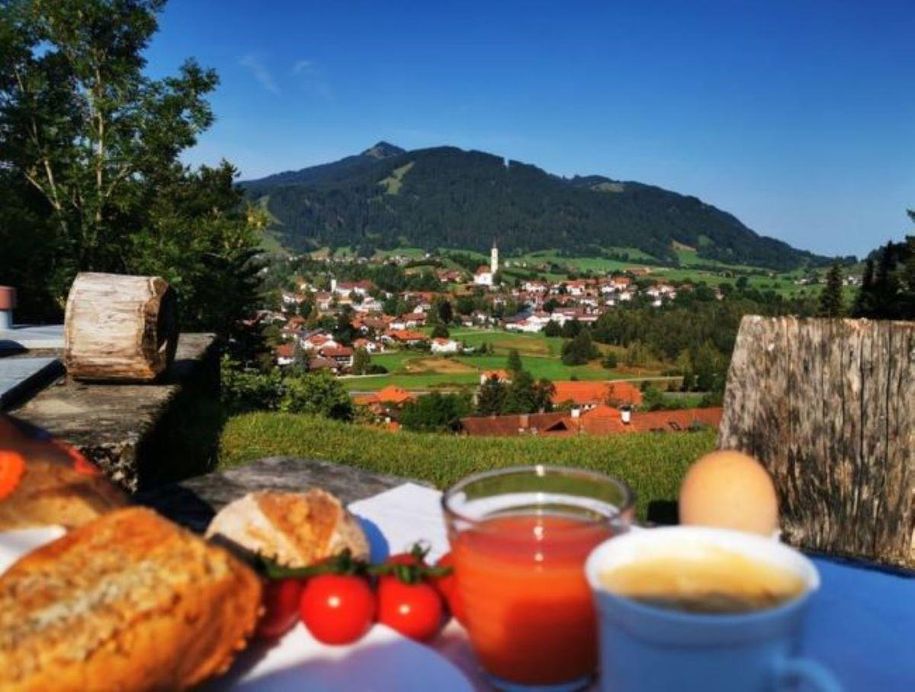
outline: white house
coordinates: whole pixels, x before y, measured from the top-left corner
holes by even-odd
[[[336,279],[331,279],[331,292],[339,296],[348,296],[352,294],[359,295],[363,297],[367,296],[370,291],[374,289],[374,284],[368,280],[363,280],[355,282],[342,282],[338,283]]]
[[[435,354],[455,354],[461,352],[461,343],[451,339],[438,337],[431,339],[430,351]]]
[[[499,254],[495,241],[491,250],[490,264],[488,268],[482,264],[476,271],[474,277],[474,284],[485,286],[492,287],[494,283],[494,278],[499,269]]]
[[[476,285],[491,287],[493,284],[493,274],[487,266],[482,265],[475,271],[473,283]]]
[[[535,333],[539,332],[549,323],[553,316],[545,312],[536,312],[521,319],[511,321],[506,323],[505,328],[507,330],[528,333]]]

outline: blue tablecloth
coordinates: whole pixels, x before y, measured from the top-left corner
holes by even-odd
[[[814,558],[822,578],[822,589],[812,600],[806,639],[806,654],[830,667],[848,692],[866,691],[885,692],[903,690],[915,692],[915,577],[822,558]]]

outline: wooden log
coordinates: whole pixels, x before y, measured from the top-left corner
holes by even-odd
[[[746,317],[742,320],[727,379],[723,418],[719,428],[718,447],[746,451],[761,461],[773,475],[779,498],[783,534],[786,541],[807,549],[915,569],[915,322]]]
[[[73,283],[67,299],[64,331],[65,341],[64,362],[69,375],[76,379],[102,381],[151,381],[167,369],[174,359],[178,337],[176,294],[161,277],[132,276],[100,273],[79,273]]]

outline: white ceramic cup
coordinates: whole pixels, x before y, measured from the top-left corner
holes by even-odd
[[[829,671],[815,662],[800,656],[802,626],[809,598],[820,586],[820,577],[813,563],[801,553],[770,538],[732,530],[686,526],[678,526],[632,532],[602,543],[590,555],[585,566],[586,576],[595,598],[600,644],[601,690],[617,692],[665,692],[669,690],[702,690],[706,692],[757,692],[797,688],[834,692],[842,689]],[[684,612],[650,606],[608,591],[600,582],[600,574],[622,565],[659,557],[700,557],[711,549],[728,551],[799,575],[807,589],[800,596],[773,608],[734,614],[715,614]]]

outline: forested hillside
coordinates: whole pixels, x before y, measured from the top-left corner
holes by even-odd
[[[695,248],[701,258],[785,269],[823,260],[775,239],[759,236],[733,216],[698,199],[640,183],[616,181],[600,176],[565,178],[552,175],[536,167],[482,152],[446,147],[409,151],[381,142],[364,153],[335,162],[243,183],[250,197],[262,200],[278,222],[274,231],[288,248],[304,250],[327,245],[355,247],[363,253],[400,246],[439,247],[486,250],[495,238],[507,253],[556,248],[571,252],[600,253],[602,248],[635,247],[660,259],[675,261],[674,242]]]

